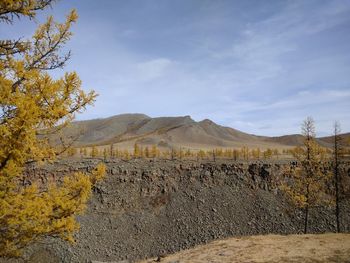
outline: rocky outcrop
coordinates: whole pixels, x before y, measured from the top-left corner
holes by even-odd
[[[105,180],[96,186],[86,214],[79,218],[81,230],[76,236],[77,244],[73,246],[57,240],[51,241],[44,246],[63,262],[116,261],[127,260],[132,261],[143,258],[152,257],[174,252],[213,240],[233,236],[251,235],[273,233],[279,234],[300,233],[303,228],[303,215],[298,211],[294,211],[283,198],[276,185],[283,171],[291,163],[245,163],[233,162],[201,163],[190,161],[150,160],[111,160],[106,162],[108,174]],[[91,170],[100,160],[62,161],[42,168],[29,167],[27,179],[23,183],[28,183],[35,178],[42,180],[58,180],[68,172]],[[335,221],[332,209],[312,209],[310,217],[310,232],[314,233],[335,231]],[[350,203],[345,200],[342,205],[342,230],[350,232]],[[37,249],[34,245],[27,253],[28,255]]]

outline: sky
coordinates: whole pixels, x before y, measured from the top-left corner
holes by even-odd
[[[143,113],[152,117],[189,115],[196,121],[208,118],[221,125],[227,126],[249,133],[272,136],[299,133],[302,121],[309,115],[315,119],[317,136],[331,135],[334,120],[341,122],[342,132],[350,132],[350,0],[329,1],[317,0],[270,1],[239,0],[152,0],[142,1],[100,0],[60,0],[52,8],[40,13],[36,21],[21,20],[13,25],[0,25],[1,38],[30,37],[39,23],[44,22],[47,15],[53,15],[57,21],[62,21],[71,8],[77,8],[79,19],[72,29],[74,35],[65,48],[72,51],[72,57],[63,71],[52,72],[53,76],[60,76],[66,71],[76,71],[82,79],[84,90],[94,89],[99,95],[94,106],[77,116],[79,120],[105,117],[125,113]]]

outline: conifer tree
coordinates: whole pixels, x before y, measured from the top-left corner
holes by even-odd
[[[342,156],[341,141],[340,132],[340,125],[339,121],[334,123],[333,144],[333,169],[334,173],[335,193],[335,204],[336,226],[338,234],[340,231],[340,211],[339,204],[340,200],[341,180],[339,169],[339,166],[340,160]]]
[[[264,159],[271,159],[273,154],[273,153],[272,149],[269,148],[267,149],[263,152],[263,155]]]
[[[286,173],[286,174],[290,181],[282,184],[281,188],[286,194],[289,199],[296,207],[304,210],[304,233],[306,234],[308,230],[309,210],[311,208],[321,204],[328,204],[332,201],[326,198],[326,186],[332,176],[328,173],[324,172],[323,166],[325,159],[324,161],[321,148],[317,143],[315,139],[315,130],[313,118],[309,117],[303,122],[302,129],[302,133],[305,138],[303,147],[298,147],[292,152],[297,161],[299,166],[295,168],[291,167]]]
[[[95,158],[99,156],[99,151],[96,146],[93,146],[91,149],[90,156],[93,158]]]
[[[216,158],[217,154],[216,156],[216,151],[214,150],[212,150],[212,153],[213,161],[216,162]]]
[[[196,159],[204,159],[206,156],[206,154],[204,150],[200,149],[197,153],[197,157],[199,157]]]
[[[171,155],[169,151],[170,150],[166,150],[162,152],[162,157],[165,159],[169,158],[170,154]]]
[[[157,146],[156,145],[152,145],[151,152],[151,157],[154,158],[158,157],[159,156]]]
[[[104,148],[103,151],[103,157],[105,161],[106,161],[106,160],[108,156],[108,152],[106,148]]]
[[[125,149],[123,153],[123,157],[125,160],[129,160],[130,159],[130,155],[128,150]]]
[[[87,156],[87,149],[85,148],[83,148],[83,155],[84,157]]]
[[[233,158],[236,162],[239,158],[240,154],[238,150],[236,149],[234,149],[233,152]]]
[[[174,160],[176,157],[176,152],[173,147],[172,149],[171,147],[171,154],[170,152],[171,158],[171,160]]]
[[[185,155],[185,157],[189,158],[193,155],[192,154],[190,149],[187,149],[184,155]]]
[[[177,154],[180,160],[182,160],[184,157],[184,152],[181,146],[178,153],[179,154]]]
[[[122,154],[117,147],[114,151],[113,156],[117,158],[120,158]]]
[[[134,150],[133,154],[134,158],[138,158],[141,157],[141,150],[138,144],[136,142],[134,145]]]
[[[145,152],[143,148],[144,147],[140,147],[140,157],[143,158],[145,157]]]
[[[110,145],[109,154],[111,158],[115,157],[115,154],[114,147],[113,143]]]
[[[71,157],[74,157],[77,153],[77,149],[73,147],[69,147],[67,150],[67,155]]]
[[[148,147],[149,146],[146,146],[144,152],[144,156],[147,158],[151,157],[150,156],[150,151]]]
[[[29,162],[43,162],[54,159],[59,153],[50,143],[48,134],[60,130],[73,120],[75,114],[81,112],[88,105],[92,104],[96,97],[95,92],[85,93],[81,87],[81,82],[76,72],[66,72],[63,77],[56,79],[50,76],[49,71],[59,68],[63,68],[70,57],[70,53],[63,54],[61,50],[72,34],[70,30],[72,25],[77,19],[77,12],[73,9],[68,15],[64,23],[56,23],[50,15],[45,23],[39,26],[30,40],[0,40],[0,196],[0,257],[7,257],[18,256],[24,247],[46,236],[60,237],[66,240],[74,241],[72,234],[80,227],[74,217],[83,212],[91,192],[92,185],[103,176],[105,167],[100,164],[92,174],[75,173],[65,176],[62,183],[54,182],[48,185],[34,180],[30,186],[24,186],[19,183],[24,174],[25,165]],[[52,0],[6,0],[0,2],[0,22],[3,26],[14,23],[18,19],[35,18],[37,11],[42,10],[51,5]]]
[[[240,151],[240,155],[244,160],[248,160],[249,158],[249,150],[248,148],[244,146],[245,147],[242,147]]]
[[[258,158],[259,160],[261,155],[261,151],[258,147],[257,149],[252,149],[252,156],[253,158],[258,160]]]

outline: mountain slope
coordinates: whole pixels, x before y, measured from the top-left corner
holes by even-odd
[[[66,136],[80,135],[75,146],[107,145],[114,144],[121,148],[131,148],[136,143],[143,145],[156,145],[167,148],[177,147],[194,148],[236,147],[249,146],[253,147],[258,145],[265,149],[271,145],[278,146],[278,143],[268,141],[264,141],[264,137],[252,135],[227,127],[221,126],[207,119],[199,122],[194,121],[190,116],[172,117],[165,117],[151,118],[146,115],[140,114],[123,114],[104,119],[99,119],[74,122],[63,131]]]
[[[109,140],[113,138],[117,135],[127,132],[128,128],[135,124],[135,123],[145,121],[151,119],[147,115],[141,114],[124,114],[102,119],[97,119],[82,121],[78,121],[74,122],[63,131],[66,136],[72,136],[79,135],[77,142],[78,146],[79,145],[99,144],[103,141]]]
[[[100,146],[114,144],[119,148],[132,148],[135,143],[142,145],[157,145],[163,148],[177,148],[182,147],[196,149],[202,148],[207,149],[217,148],[240,147],[246,146],[252,148],[285,148],[302,145],[303,137],[299,134],[276,137],[271,137],[259,136],[248,134],[232,128],[221,126],[207,119],[197,122],[193,120],[190,116],[152,118],[143,114],[122,114],[103,119],[99,119],[74,122],[64,130],[64,136],[79,137],[75,145],[79,147],[96,145]],[[318,139],[322,145],[330,147],[332,139],[331,137],[326,137]],[[349,133],[345,136],[349,137]]]

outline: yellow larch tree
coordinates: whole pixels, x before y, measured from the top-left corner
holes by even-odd
[[[65,23],[56,23],[50,16],[45,23],[39,26],[30,40],[0,40],[0,218],[0,257],[9,257],[18,256],[23,248],[29,244],[45,236],[51,236],[60,237],[67,240],[73,240],[72,234],[79,226],[75,219],[76,215],[83,212],[91,192],[92,185],[104,175],[105,167],[99,164],[95,171],[90,174],[77,173],[64,177],[63,183],[53,182],[47,185],[34,181],[31,186],[22,186],[20,182],[27,162],[43,162],[54,159],[58,153],[50,143],[48,133],[57,132],[72,120],[75,114],[81,112],[87,105],[92,104],[96,96],[95,92],[85,93],[82,89],[80,80],[75,72],[65,73],[63,77],[58,79],[53,79],[48,72],[58,68],[62,68],[70,57],[70,53],[61,54],[62,47],[68,41],[72,34],[70,30],[72,25],[77,19],[77,12],[73,10],[68,14]],[[52,0],[1,0],[0,5],[0,23],[7,24],[14,23],[17,18],[35,18],[37,11],[42,10],[51,5]]]
[[[272,149],[269,148],[267,149],[263,152],[263,158],[266,159],[271,159],[273,154],[273,153]]]
[[[156,145],[152,145],[151,152],[151,157],[155,158],[158,157],[159,157],[159,151]]]
[[[238,149],[234,149],[233,152],[233,158],[236,162],[239,158],[240,156],[240,151]]]
[[[176,155],[181,161],[184,157],[184,151],[182,147],[181,146],[177,152],[176,151]]]
[[[126,160],[129,160],[130,159],[130,155],[129,151],[125,149],[125,151],[124,149],[122,156],[123,154],[122,158]]]
[[[84,155],[84,148],[80,148],[79,151],[80,157],[83,157]]]
[[[249,158],[249,148],[244,146],[244,148],[243,146],[240,150],[239,156],[240,155],[243,160],[248,160]]]
[[[96,146],[94,146],[91,148],[90,155],[90,156],[94,158],[99,156],[99,151]]]
[[[188,158],[192,157],[192,153],[190,149],[188,149],[184,152],[186,153],[184,154],[186,158]]]
[[[112,144],[110,144],[109,151],[109,156],[112,158],[117,157],[115,156],[114,145]]]
[[[146,158],[150,158],[151,157],[149,148],[147,145],[144,150],[144,155]]]
[[[108,156],[108,152],[107,148],[103,148],[103,156],[104,160],[106,160]]]
[[[83,157],[86,157],[87,155],[87,149],[85,148],[83,148]]]
[[[134,145],[134,149],[133,154],[134,158],[142,157],[141,156],[141,150],[138,144],[136,142]]]
[[[253,158],[254,159],[258,159],[256,160],[260,159],[261,155],[261,151],[260,148],[256,148],[258,149],[252,149],[251,154]]]
[[[317,143],[315,139],[315,130],[313,118],[309,117],[302,123],[302,133],[305,138],[303,147],[298,147],[293,150],[293,155],[298,163],[298,167],[291,167],[287,170],[285,175],[288,180],[282,183],[281,188],[291,202],[296,207],[304,210],[304,233],[306,234],[308,230],[309,210],[312,208],[322,204],[332,204],[332,199],[327,196],[326,188],[332,177],[331,173],[324,170],[324,163],[326,160],[321,147]]]
[[[122,153],[117,147],[114,151],[114,157],[118,158],[122,157]]]
[[[77,153],[77,149],[73,147],[69,147],[67,150],[67,155],[71,157],[74,157]]]
[[[197,159],[202,159],[206,158],[206,152],[204,150],[200,149],[197,153]]]

